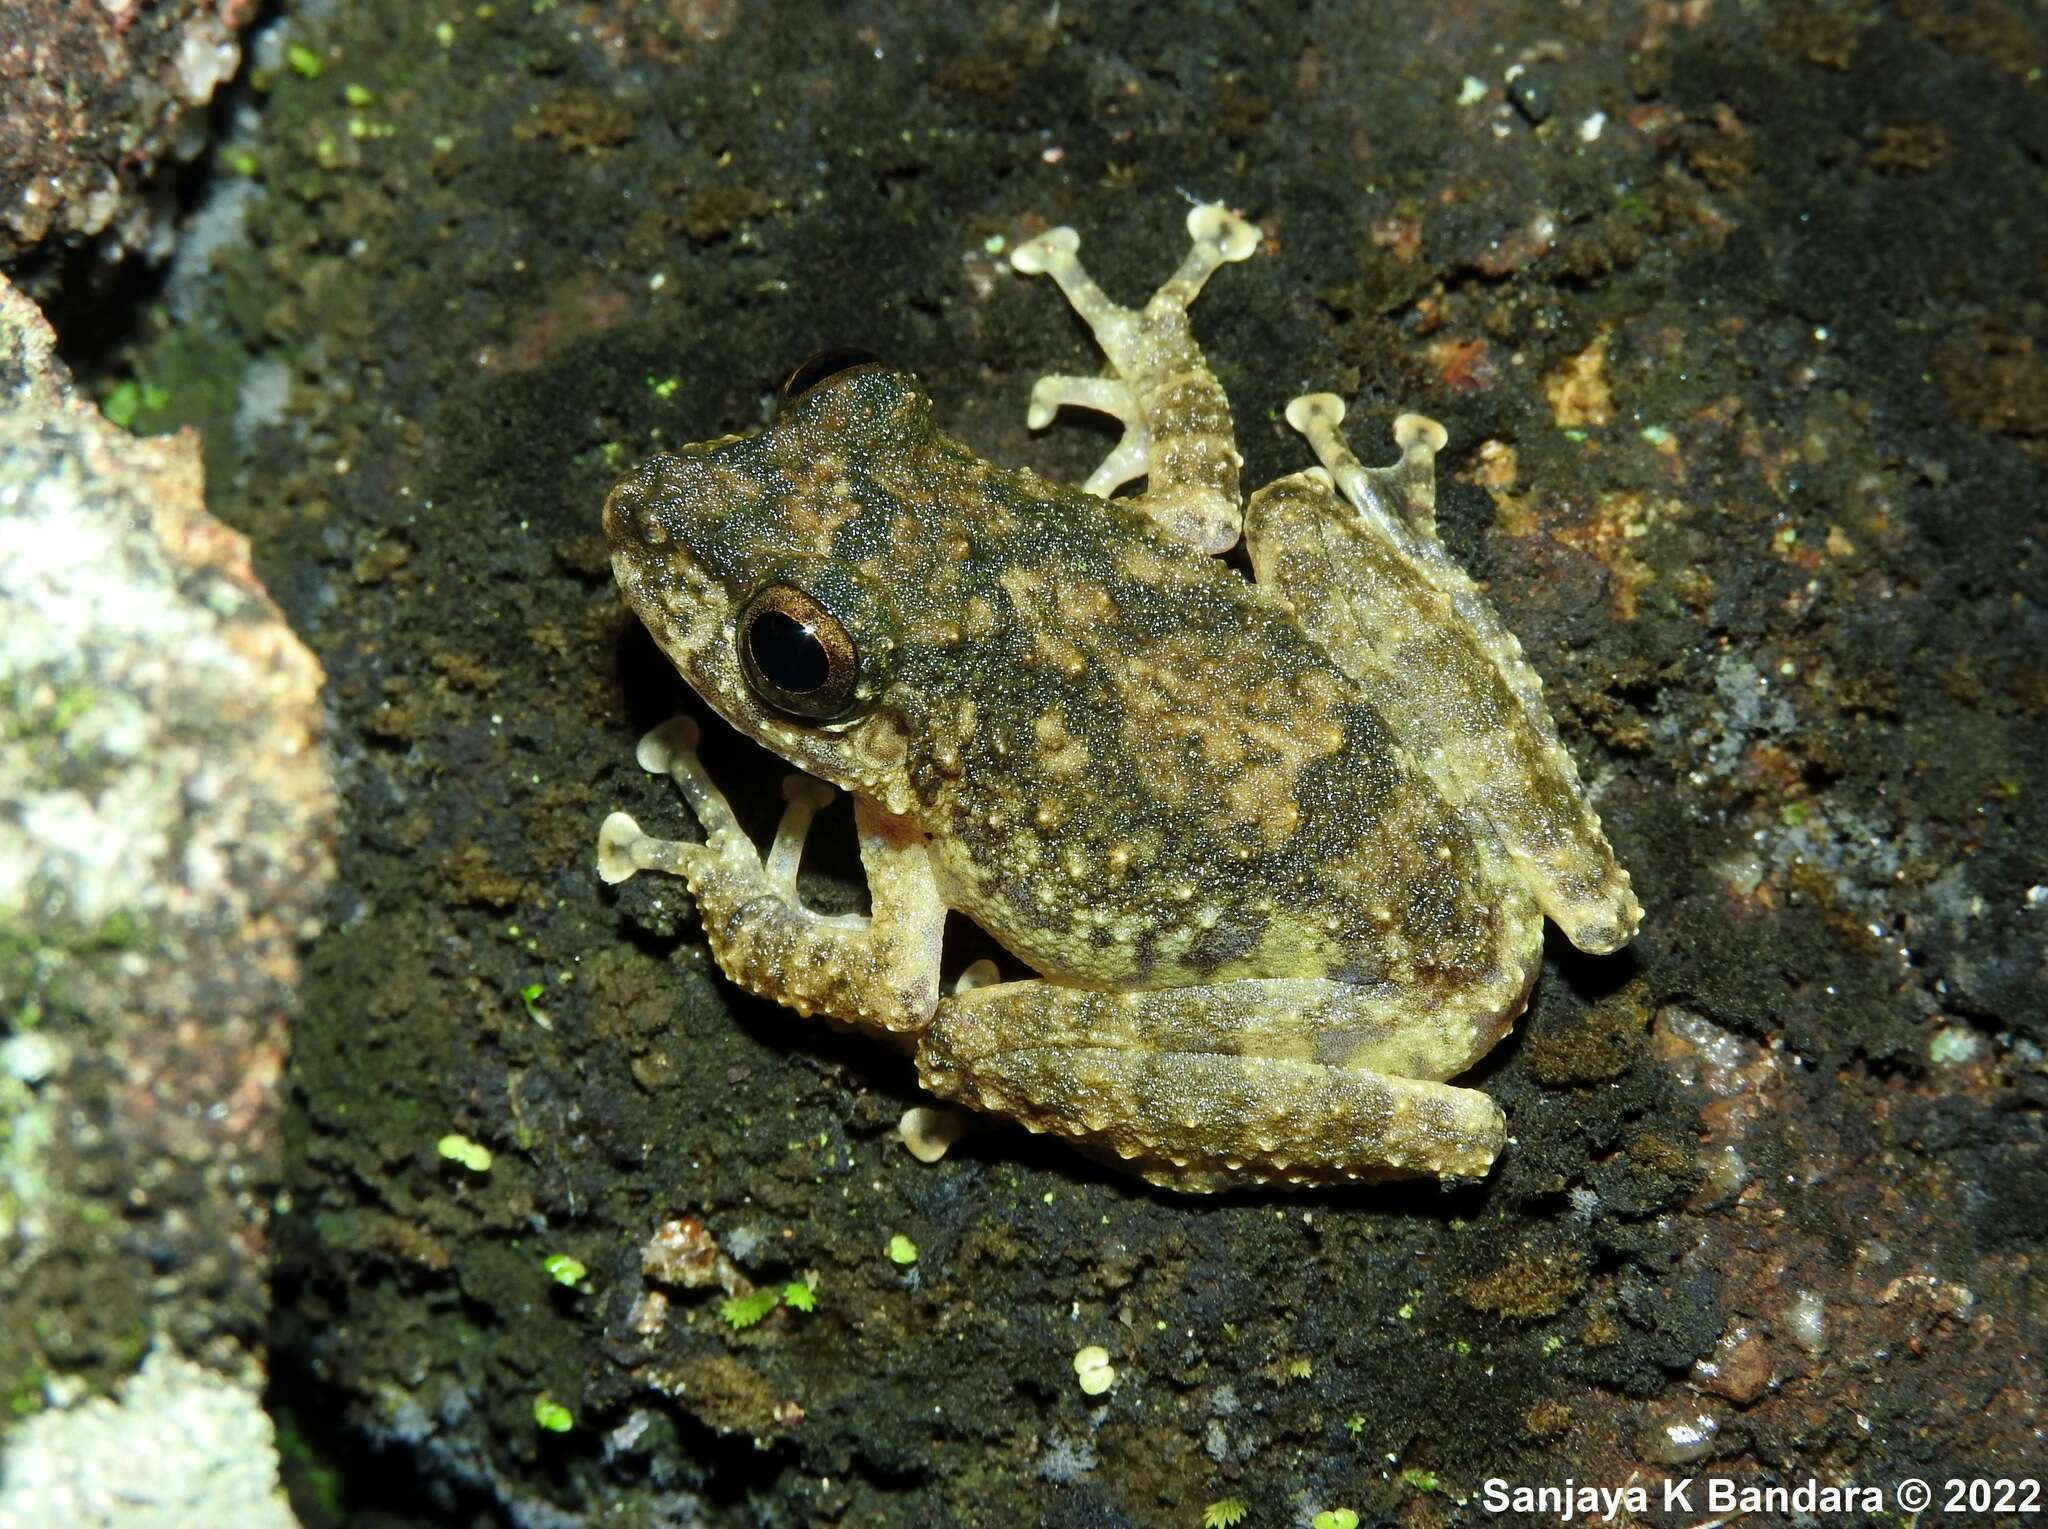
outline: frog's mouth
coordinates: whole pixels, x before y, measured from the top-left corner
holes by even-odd
[[[673,546],[655,554],[613,542],[612,572],[629,608],[636,613],[670,661],[699,692],[709,695],[743,684],[733,656],[732,600],[720,583]]]

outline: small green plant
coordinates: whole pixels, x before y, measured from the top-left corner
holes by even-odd
[[[1311,1521],[1312,1529],[1357,1529],[1359,1522],[1358,1514],[1349,1508],[1341,1507],[1322,1511],[1316,1514]]]
[[[1344,1425],[1348,1434],[1354,1438],[1358,1437],[1364,1429],[1367,1420],[1362,1413],[1353,1413],[1346,1418]]]
[[[1202,1529],[1230,1529],[1244,1520],[1248,1513],[1248,1506],[1241,1497],[1229,1496],[1209,1503],[1204,1507],[1201,1521]]]
[[[437,1141],[437,1152],[442,1158],[458,1163],[472,1172],[481,1174],[488,1172],[492,1165],[492,1155],[488,1148],[458,1133],[449,1133]]]
[[[544,1430],[557,1433],[567,1433],[573,1426],[573,1418],[569,1410],[544,1393],[535,1396],[533,1407],[534,1422]]]
[[[1439,1479],[1433,1471],[1411,1467],[1401,1470],[1399,1479],[1414,1490],[1424,1493],[1433,1493],[1439,1490]]]
[[[808,1283],[802,1280],[789,1282],[784,1288],[781,1297],[784,1304],[799,1312],[810,1313],[816,1308],[816,1294]]]
[[[890,1237],[886,1249],[888,1257],[897,1264],[906,1266],[916,1263],[920,1253],[915,1243],[906,1235],[898,1233]]]
[[[160,410],[169,403],[169,392],[161,386],[124,379],[113,387],[101,401],[101,412],[109,422],[125,430],[131,428],[140,412],[145,409]]]
[[[324,71],[324,65],[318,54],[312,49],[301,44],[291,44],[286,50],[286,62],[293,72],[308,80],[319,78]]]
[[[573,1288],[582,1282],[587,1273],[586,1266],[579,1260],[565,1253],[552,1253],[543,1260],[543,1268],[559,1284]]]
[[[781,1295],[771,1287],[753,1291],[746,1295],[729,1297],[720,1303],[719,1311],[721,1318],[738,1331],[757,1325],[780,1303]]]

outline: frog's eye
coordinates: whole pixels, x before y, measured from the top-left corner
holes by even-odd
[[[882,365],[881,358],[864,350],[853,348],[832,348],[817,351],[794,368],[785,378],[780,387],[781,397],[787,402],[794,403],[825,383],[849,371]]]
[[[779,710],[808,720],[830,721],[845,714],[853,700],[860,665],[854,643],[842,623],[811,595],[788,584],[770,584],[757,591],[747,602],[738,620],[738,645],[744,677],[761,698]]]

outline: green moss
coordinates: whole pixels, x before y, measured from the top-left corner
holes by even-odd
[[[47,1405],[43,1387],[44,1375],[40,1369],[31,1368],[27,1373],[18,1377],[6,1390],[6,1409],[9,1416],[15,1418],[26,1417],[42,1410]]]
[[[133,429],[143,410],[161,410],[169,401],[168,390],[156,385],[140,382],[134,379],[124,379],[109,390],[100,401],[101,412],[109,422],[123,429]]]
[[[1513,1320],[1531,1320],[1551,1316],[1563,1310],[1583,1290],[1586,1278],[1583,1262],[1576,1251],[1540,1253],[1525,1249],[1512,1256],[1491,1274],[1464,1282],[1459,1288],[1460,1298],[1470,1307]]]
[[[1611,1081],[1627,1072],[1642,1054],[1651,1014],[1646,987],[1639,979],[1583,1013],[1575,1024],[1531,1033],[1523,1052],[1534,1078],[1547,1086],[1581,1086]]]
[[[488,1148],[458,1133],[450,1133],[442,1136],[435,1145],[440,1158],[457,1163],[474,1173],[488,1173],[494,1160]]]

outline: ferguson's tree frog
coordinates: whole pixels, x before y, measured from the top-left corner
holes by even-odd
[[[624,596],[689,683],[729,723],[802,769],[765,861],[696,759],[694,723],[679,718],[641,742],[640,764],[673,777],[707,834],[704,843],[656,839],[616,812],[600,831],[600,871],[611,882],[651,868],[687,879],[715,958],[737,983],[797,1010],[904,1037],[931,1093],[1018,1120],[1176,1189],[1486,1172],[1505,1140],[1502,1111],[1483,1093],[1445,1083],[1492,1048],[1527,1003],[1547,915],[1583,950],[1607,953],[1627,943],[1642,916],[1516,642],[1435,536],[1433,461],[1446,432],[1420,415],[1394,420],[1395,464],[1364,468],[1338,433],[1344,406],[1327,393],[1297,398],[1286,413],[1321,463],[1241,499],[1230,409],[1191,334],[1186,309],[1215,270],[1254,253],[1260,233],[1220,204],[1190,213],[1191,253],[1142,310],[1117,306],[1081,270],[1074,231],[1057,228],[1014,252],[1017,271],[1052,276],[1109,358],[1102,377],[1043,377],[1029,400],[1033,428],[1068,404],[1115,416],[1123,439],[1082,489],[989,463],[940,430],[914,377],[856,354],[826,357],[794,373],[772,426],[653,457],[614,488],[603,515]],[[823,917],[798,903],[795,872],[814,813],[831,794],[818,777],[851,793],[873,913]],[[941,932],[947,909],[960,909],[1038,975],[940,990]],[[1255,583],[1220,558],[1242,535]],[[1141,476],[1142,494],[1106,497]]]

